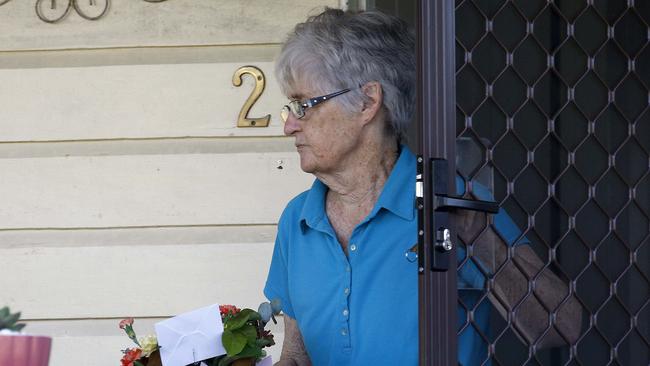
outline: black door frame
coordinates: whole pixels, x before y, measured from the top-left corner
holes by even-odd
[[[457,345],[456,318],[457,296],[456,250],[455,245],[449,253],[449,271],[431,271],[434,249],[436,226],[441,222],[433,223],[433,210],[431,196],[433,194],[430,162],[434,157],[448,160],[448,172],[455,172],[455,131],[454,127],[455,105],[454,27],[454,0],[418,0],[417,33],[418,93],[417,106],[418,156],[422,158],[421,179],[424,197],[419,208],[419,219],[423,224],[423,229],[419,234],[419,320],[419,364],[423,366],[457,366]],[[454,174],[448,174],[448,185],[451,195],[454,189]],[[450,217],[451,238],[456,238],[453,222]]]

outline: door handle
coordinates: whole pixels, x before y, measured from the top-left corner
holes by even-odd
[[[430,271],[448,271],[450,266],[453,244],[449,232],[449,212],[460,209],[478,211],[489,213],[498,213],[499,209],[498,203],[490,201],[474,200],[449,195],[449,171],[447,159],[431,159],[429,166],[430,179],[429,184],[431,189],[425,192],[423,179],[424,163],[422,156],[417,156],[416,201],[418,209],[418,253],[422,253],[418,256],[420,267],[420,272],[424,272],[425,262],[425,255],[430,255]],[[424,212],[425,199],[431,209],[431,217],[425,217]],[[433,232],[425,236],[425,226]],[[429,220],[429,225],[425,225],[425,220]],[[430,242],[426,246],[425,238]]]
[[[498,203],[491,201],[474,200],[444,195],[435,195],[435,200],[434,209],[437,210],[444,211],[456,209],[462,209],[492,213],[498,213],[499,209]]]

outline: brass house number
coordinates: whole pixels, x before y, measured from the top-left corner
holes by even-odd
[[[257,118],[249,118],[248,114],[250,110],[262,93],[265,87],[265,78],[263,72],[258,68],[254,66],[243,66],[236,70],[232,78],[233,85],[238,87],[242,85],[242,76],[248,74],[254,78],[255,86],[253,90],[245,102],[240,111],[237,122],[237,127],[267,127],[270,121],[271,115],[269,114],[263,117]]]

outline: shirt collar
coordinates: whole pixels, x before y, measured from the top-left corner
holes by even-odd
[[[300,221],[305,223],[312,228],[318,228],[318,225],[322,223],[326,217],[325,208],[325,199],[328,188],[319,179],[315,179],[310,190],[308,192],[300,216]]]
[[[414,211],[416,162],[413,153],[405,146],[401,146],[401,152],[391,172],[373,209],[366,219],[371,219],[383,208],[407,220],[413,220],[415,215]],[[308,193],[301,212],[300,221],[313,228],[327,229],[327,220],[325,208],[325,199],[328,188],[320,180],[316,179]]]

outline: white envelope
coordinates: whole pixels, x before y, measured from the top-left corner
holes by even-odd
[[[210,358],[225,354],[226,352],[222,345],[221,338],[223,327],[218,303],[213,305],[182,314],[155,324],[155,329],[160,350],[161,361],[164,366],[184,366]]]

